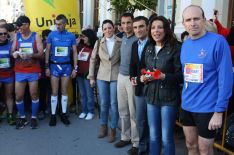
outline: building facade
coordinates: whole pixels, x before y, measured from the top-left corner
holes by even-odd
[[[15,21],[17,17],[24,14],[23,0],[0,0],[0,8],[1,12],[0,15],[0,19],[4,19],[8,22],[12,22]]]
[[[176,0],[175,9],[175,33],[178,34],[182,33],[184,30],[182,23],[182,13],[185,7],[189,6],[189,5],[193,4],[201,6],[204,10],[206,18],[207,19],[211,19],[213,15],[213,9],[215,9],[219,10],[219,19],[224,26],[229,27],[231,26],[231,23],[234,19],[234,0],[221,0],[223,1],[217,0]],[[90,9],[85,12],[84,10],[83,17],[80,17],[84,19],[85,19],[82,26],[84,27],[88,25],[90,25],[94,27],[100,24],[103,20],[107,19],[111,19],[114,22],[119,20],[115,18],[115,14],[113,11],[109,11],[109,8],[111,8],[110,2],[108,0],[80,0],[83,4],[83,9],[84,8],[88,7]],[[155,7],[155,11],[159,14],[157,15],[162,15],[170,19],[172,18],[172,10],[173,8],[172,3],[173,5],[172,0],[158,0],[158,5],[156,9]],[[147,17],[149,17],[152,13],[151,11],[146,10],[142,11],[136,11],[133,16],[143,15]],[[95,9],[97,11],[91,11],[89,10],[94,10],[94,4],[95,2],[97,7],[98,4],[98,8],[96,8]],[[98,33],[100,37],[101,35],[101,30],[99,26]],[[84,5],[84,1],[87,3],[85,4]]]
[[[229,27],[231,26],[231,23],[234,19],[234,15],[233,11],[234,5],[234,0],[221,0],[223,1],[217,0],[177,0],[176,3],[176,16],[175,33],[178,34],[179,34],[184,31],[184,29],[182,23],[182,13],[185,7],[192,4],[198,5],[202,7],[204,11],[206,19],[208,20],[212,18],[213,17],[214,9],[217,9],[219,12],[218,20],[219,18],[219,20],[224,26]]]
[[[219,10],[219,19],[224,26],[230,27],[232,22],[234,19],[234,0],[221,0],[223,1],[217,0],[176,0],[175,11],[175,34],[179,34],[184,31],[182,23],[182,12],[185,7],[192,4],[200,5],[204,10],[206,18],[208,19],[212,18],[213,13],[213,9]],[[98,36],[102,36],[102,31],[100,25],[104,19],[109,19],[115,23],[120,19],[116,19],[115,11],[108,11],[111,7],[109,0],[77,0],[79,5],[80,17],[81,28],[90,27],[95,28],[98,32]],[[0,0],[0,11],[1,9],[0,19],[5,19],[9,22],[13,22],[19,16],[24,14],[23,0]],[[172,11],[173,7],[172,0],[158,0],[158,5],[155,9],[158,15],[162,15],[170,19],[172,18]],[[146,10],[142,11],[136,11],[133,16],[143,15],[149,17],[152,13],[151,11]]]

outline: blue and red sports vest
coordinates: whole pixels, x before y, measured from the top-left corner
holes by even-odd
[[[13,76],[12,63],[10,55],[10,51],[12,46],[12,42],[8,41],[6,45],[0,46],[0,78],[6,78],[11,77]]]
[[[41,68],[40,65],[39,60],[38,60],[31,58],[25,60],[18,57],[15,61],[15,65],[14,68],[15,72],[28,73],[37,73],[41,72]],[[21,52],[37,53],[38,51],[37,52],[36,36],[36,32],[32,32],[30,37],[26,39],[25,40],[19,32],[16,35],[16,49]]]

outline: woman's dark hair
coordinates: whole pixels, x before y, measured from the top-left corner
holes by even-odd
[[[233,24],[228,35],[226,39],[227,39],[227,41],[230,46],[234,46],[234,26]]]
[[[107,19],[108,20],[104,20],[102,23],[102,28],[103,30],[103,25],[108,23],[111,24],[114,29],[114,25],[112,21]]]
[[[91,29],[85,29],[87,30],[83,30],[82,33],[84,35],[88,38],[88,42],[90,43],[89,47],[93,48],[97,39],[98,39],[95,32]]]
[[[183,42],[185,37],[189,36],[189,33],[187,31],[183,31],[185,32],[181,33],[181,41]]]
[[[155,17],[150,21],[148,34],[150,42],[155,45],[156,43],[152,37],[151,32],[152,27],[152,23],[155,21],[160,21],[163,23],[164,33],[165,31],[165,36],[162,43],[165,44],[165,42],[170,42],[168,43],[172,46],[175,45],[178,41],[175,35],[172,31],[170,27],[170,23],[169,22],[165,17],[161,16],[156,16],[158,17]]]
[[[46,29],[42,31],[42,40],[46,40],[46,39],[51,31],[52,30]]]
[[[159,16],[155,13],[154,13],[150,15],[149,20],[150,22],[153,18]]]

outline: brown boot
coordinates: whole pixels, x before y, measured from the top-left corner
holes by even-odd
[[[98,138],[105,138],[103,137],[107,136],[108,132],[107,125],[101,125],[101,127],[99,133]]]
[[[115,141],[116,135],[116,129],[114,128],[113,130],[112,128],[110,129],[111,131],[109,135],[109,139],[108,142],[111,143]]]

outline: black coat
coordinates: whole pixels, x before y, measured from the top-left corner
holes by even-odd
[[[155,80],[147,83],[144,88],[144,94],[146,97],[147,102],[150,103],[157,105],[178,105],[176,104],[180,102],[180,84],[182,83],[183,79],[182,70],[180,60],[181,44],[179,43],[172,47],[169,43],[166,43],[159,51],[157,55],[156,56],[155,50],[155,46],[151,44],[147,47],[145,54],[144,64],[147,71],[148,70],[153,71],[153,69],[158,69],[163,73],[165,74],[165,79],[163,80]]]
[[[132,45],[132,49],[131,56],[129,72],[130,76],[130,80],[133,77],[137,77],[137,85],[135,87],[135,95],[138,96],[143,95],[143,90],[144,84],[140,82],[141,70],[141,69],[145,67],[141,65],[143,65],[142,62],[143,62],[146,49],[146,48],[149,44],[149,41],[146,42],[145,47],[144,47],[142,52],[141,59],[139,58],[138,51],[138,41],[135,41]]]

